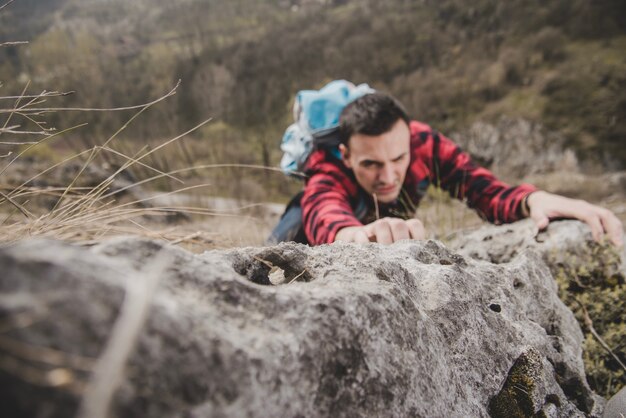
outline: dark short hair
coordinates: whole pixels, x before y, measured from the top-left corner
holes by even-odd
[[[388,94],[380,92],[367,94],[348,104],[343,110],[340,116],[339,125],[339,135],[341,143],[346,145],[352,135],[359,134],[374,136],[380,135],[391,130],[398,120],[404,120],[408,125],[410,120],[404,108],[395,98]]]

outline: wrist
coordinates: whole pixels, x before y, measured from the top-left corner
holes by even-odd
[[[359,228],[358,227],[352,226],[347,226],[349,227],[344,227],[338,230],[335,235],[333,242],[342,241],[351,241],[351,238],[354,232],[355,228]]]
[[[520,212],[523,218],[527,218],[530,217],[530,210],[529,199],[532,194],[537,193],[533,191],[524,196],[520,204]]]

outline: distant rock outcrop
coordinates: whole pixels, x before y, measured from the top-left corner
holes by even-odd
[[[500,176],[509,179],[521,179],[534,174],[556,172],[579,172],[577,155],[565,146],[566,142],[562,135],[546,130],[542,125],[519,118],[511,118],[503,117],[494,125],[483,122],[475,122],[466,132],[450,134],[453,139],[472,155],[473,159],[481,165],[489,168]]]
[[[0,411],[12,417],[106,416],[106,409],[115,417],[257,417],[358,417],[362,416],[427,417],[549,417],[600,416],[605,401],[587,386],[582,359],[583,334],[571,311],[558,298],[556,284],[542,259],[531,252],[519,253],[503,264],[494,264],[455,254],[438,243],[406,241],[389,246],[339,244],[312,248],[295,244],[208,252],[200,256],[155,241],[130,238],[112,240],[89,248],[48,241],[25,241],[0,249]]]

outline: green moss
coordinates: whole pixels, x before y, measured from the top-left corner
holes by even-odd
[[[541,356],[533,347],[522,353],[511,368],[502,390],[496,396],[492,398],[489,404],[489,413],[491,417],[523,418],[534,416],[536,410],[540,407],[542,400],[538,393],[538,386],[543,373],[543,368]]]
[[[608,244],[593,244],[579,253],[570,253],[556,261],[557,254],[551,255],[553,262],[549,262],[558,284],[560,297],[574,313],[582,328],[585,335],[583,356],[588,382],[597,393],[609,398],[626,384],[626,373],[622,367],[594,336],[585,320],[585,310],[592,323],[592,327],[606,344],[622,362],[626,362],[626,291],[624,272],[620,270],[620,257],[614,247]]]

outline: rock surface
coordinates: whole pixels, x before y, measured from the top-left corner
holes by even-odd
[[[533,222],[529,219],[515,223],[496,226],[492,225],[485,226],[471,233],[464,233],[458,236],[449,243],[449,247],[460,254],[473,259],[489,261],[497,264],[509,262],[522,252],[531,250],[539,254],[550,264],[564,261],[563,257],[573,253],[579,255],[598,245],[593,242],[589,227],[584,223],[573,220],[565,220],[552,222],[546,230],[537,232]],[[618,252],[621,259],[619,268],[622,272],[626,272],[626,246]]]
[[[544,416],[549,417],[599,416],[605,402],[587,386],[581,357],[583,335],[571,311],[558,298],[556,284],[539,256],[529,253],[518,254],[507,263],[496,265],[455,254],[436,242],[402,242],[390,246],[337,244],[312,248],[295,244],[195,254],[151,240],[116,239],[88,248],[48,241],[25,241],[0,250],[0,410],[13,417],[107,416],[108,393],[113,393],[109,416],[192,417],[317,417],[395,416],[430,417]],[[274,265],[272,278],[284,283],[272,286],[268,272]]]
[[[597,243],[593,241],[588,226],[580,222],[571,220],[552,222],[548,228],[535,236],[532,221],[528,220],[514,224],[498,226],[486,226],[472,233],[466,233],[449,244],[466,257],[497,263],[507,263],[523,252],[531,250],[539,255],[549,267],[559,286],[559,296],[574,313],[584,330],[584,361],[588,380],[592,388],[603,396],[609,398],[626,385],[626,286],[626,247],[619,250],[607,243]]]

